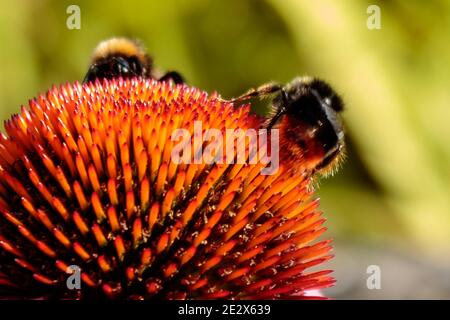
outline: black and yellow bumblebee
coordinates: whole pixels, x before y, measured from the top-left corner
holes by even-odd
[[[344,133],[341,116],[344,106],[343,100],[328,83],[322,80],[310,77],[297,77],[286,85],[271,82],[250,90],[240,96],[229,101],[237,103],[253,98],[272,97],[271,103],[272,111],[264,126],[266,129],[279,128],[279,142],[280,158],[294,166],[300,160],[306,165],[306,169],[326,175],[334,172],[344,156]]]
[[[176,84],[185,83],[183,78],[177,71],[170,71],[162,75],[154,68],[152,59],[147,53],[144,47],[139,41],[126,38],[113,38],[100,42],[93,52],[92,59],[89,69],[83,80],[84,83],[95,81],[97,79],[110,79],[119,77],[126,78],[138,77],[154,79],[160,81],[171,81]]]

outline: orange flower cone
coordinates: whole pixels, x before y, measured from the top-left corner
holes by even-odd
[[[123,299],[293,299],[310,298],[306,293],[334,284],[329,270],[310,272],[310,268],[331,259],[329,239],[318,243],[317,239],[326,229],[317,204],[308,188],[310,176],[284,168],[282,158],[279,170],[274,175],[261,175],[262,164],[176,164],[170,157],[175,144],[169,136],[176,128],[183,128],[193,132],[193,121],[201,121],[204,130],[214,128],[224,131],[229,128],[257,129],[264,120],[249,113],[249,106],[238,108],[194,88],[147,80],[116,80],[85,85],[71,84],[52,89],[44,96],[40,96],[5,123],[6,134],[0,135],[0,298],[45,298],[72,299],[102,298]],[[69,289],[66,283],[76,265],[81,269],[81,289]],[[236,150],[233,141],[223,141],[223,150]],[[248,156],[250,144],[241,140]]]

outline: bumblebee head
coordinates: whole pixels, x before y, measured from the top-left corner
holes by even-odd
[[[143,47],[139,42],[124,38],[114,38],[104,41],[99,44],[94,51],[91,64],[83,82],[90,82],[96,79],[109,79],[117,77],[129,78],[132,77],[148,77],[151,71],[152,63],[150,58]]]

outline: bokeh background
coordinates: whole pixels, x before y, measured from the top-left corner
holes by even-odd
[[[328,264],[334,270],[337,283],[327,294],[338,299],[416,299],[421,298],[450,299],[450,1],[358,1],[240,0],[218,1],[196,0],[182,1],[24,1],[2,0],[0,13],[0,119],[5,120],[30,98],[56,84],[81,80],[88,67],[91,51],[100,40],[114,36],[125,36],[142,39],[155,59],[155,63],[163,70],[178,70],[193,85],[208,91],[218,91],[225,97],[236,96],[247,89],[271,80],[285,83],[297,75],[313,75],[327,80],[342,94],[347,106],[344,116],[347,133],[347,161],[337,175],[321,182],[318,193],[328,220],[328,236],[335,239],[335,259]],[[69,30],[66,26],[67,6],[77,4],[81,10],[81,30]],[[381,270],[381,290],[369,290],[366,285],[368,265],[378,265]],[[370,4],[378,5],[381,11],[381,30],[369,30],[366,25],[368,17],[367,9]],[[254,110],[263,115],[268,109],[267,103],[255,103]]]

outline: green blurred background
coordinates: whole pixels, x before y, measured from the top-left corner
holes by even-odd
[[[285,83],[297,75],[312,75],[328,80],[343,97],[347,106],[344,116],[347,133],[347,161],[338,174],[321,182],[319,192],[328,221],[328,236],[335,239],[335,259],[328,265],[336,270],[337,285],[326,293],[337,298],[389,298],[450,298],[450,1],[348,1],[253,0],[211,1],[203,0],[165,1],[2,1],[0,16],[0,119],[5,120],[30,98],[56,84],[81,80],[87,69],[91,52],[100,40],[114,36],[125,36],[142,39],[160,69],[179,70],[190,84],[208,91],[218,91],[225,97],[236,96],[247,89],[271,80]],[[67,6],[77,4],[81,10],[81,30],[69,30],[66,26]],[[381,269],[381,290],[369,290],[366,286],[368,265],[378,265]],[[373,3],[381,8],[381,30],[369,30],[366,25],[368,17],[367,9]],[[255,104],[255,111],[262,114],[268,111],[268,104]]]

